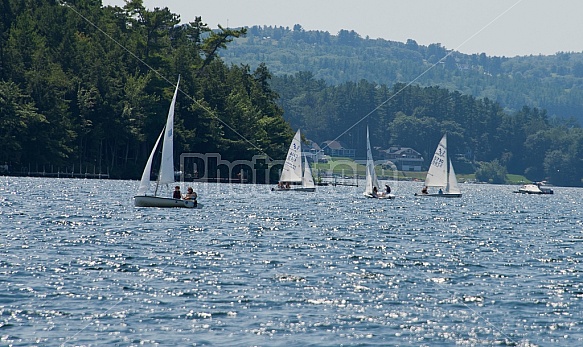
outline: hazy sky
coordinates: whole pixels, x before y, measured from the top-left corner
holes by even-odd
[[[340,29],[353,30],[362,36],[404,42],[410,38],[422,45],[440,43],[448,49],[452,49],[465,53],[485,53],[490,56],[551,55],[560,51],[569,52],[583,52],[583,0],[341,0],[248,0],[244,1],[232,0],[143,0],[147,8],[168,7],[171,12],[179,14],[183,22],[190,22],[198,15],[213,29],[218,25],[233,27],[267,25],[291,27],[298,23],[306,30],[323,30],[335,35]],[[124,5],[124,0],[103,0],[104,5]]]

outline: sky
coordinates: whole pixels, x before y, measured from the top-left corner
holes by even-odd
[[[439,43],[446,48],[468,54],[481,53],[491,56],[553,55],[558,52],[583,52],[583,0],[357,0],[205,0],[143,0],[145,7],[150,9],[167,7],[173,13],[179,14],[182,22],[191,22],[197,15],[213,29],[219,25],[232,28],[257,25],[292,27],[298,23],[306,30],[316,30],[327,31],[335,35],[342,29],[355,31],[362,37],[378,38],[402,42],[412,39],[421,45]],[[124,0],[102,0],[102,4],[124,6]]]

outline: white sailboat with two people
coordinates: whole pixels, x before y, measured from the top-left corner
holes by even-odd
[[[385,191],[379,191],[379,184],[377,176],[375,171],[375,167],[370,144],[369,137],[369,130],[367,126],[367,151],[366,174],[366,182],[365,187],[364,196],[371,198],[386,199],[394,199],[396,195],[390,194],[390,189],[388,185],[385,185],[386,189]]]
[[[143,172],[137,194],[134,198],[134,203],[136,207],[168,207],[199,208],[202,206],[195,200],[186,200],[159,196],[159,190],[161,185],[165,185],[168,191],[169,185],[175,182],[173,152],[173,136],[174,112],[180,79],[179,77],[168,114],[166,124],[158,138],[151,152]],[[153,195],[146,194],[150,188],[150,178],[153,159],[160,142],[162,142],[162,151],[160,167],[157,177],[155,188]],[[172,196],[172,192],[169,190],[167,195]]]
[[[439,143],[432,160],[426,177],[425,184],[422,190],[421,194],[414,194],[420,196],[455,198],[461,197],[461,192],[459,188],[451,160],[449,159],[447,147],[447,134],[445,134]],[[429,192],[429,188],[439,189],[437,192]]]
[[[284,163],[279,182],[277,188],[272,188],[272,191],[296,191],[315,192],[315,185],[309,164],[306,157],[302,162],[302,151],[300,130],[298,129],[289,147],[286,159]]]

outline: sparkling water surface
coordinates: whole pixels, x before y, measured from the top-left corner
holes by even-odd
[[[583,346],[583,285],[582,281],[583,223],[582,189],[555,187],[555,195],[537,196],[513,194],[514,186],[461,184],[462,199],[414,198],[423,183],[391,182],[396,200],[369,200],[362,195],[363,187],[319,187],[316,193],[272,192],[266,185],[193,184],[204,209],[135,208],[132,201],[139,182],[129,181],[0,177],[0,346],[453,346]]]

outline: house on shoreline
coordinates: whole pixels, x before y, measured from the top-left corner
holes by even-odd
[[[415,150],[411,148],[407,147],[396,146],[392,146],[387,149],[383,150],[379,150],[380,155],[384,160],[392,162],[398,170],[403,171],[410,171],[415,172],[422,171],[423,164],[424,160],[421,154]]]
[[[329,155],[333,157],[340,157],[355,158],[355,149],[350,149],[345,147],[338,141],[324,141],[320,146],[323,150],[325,155]]]

